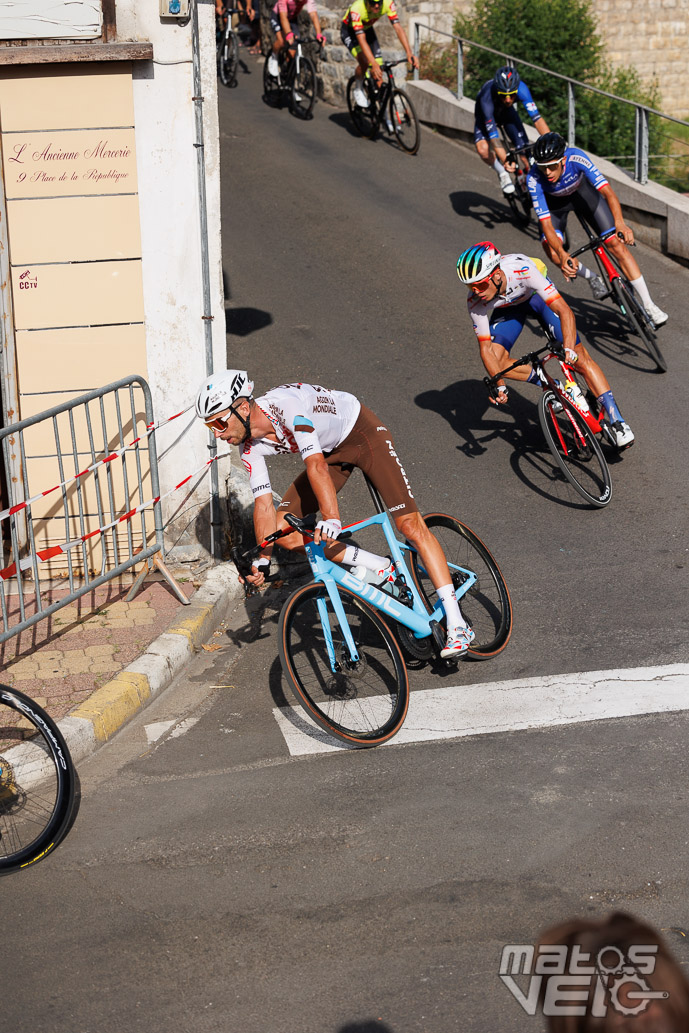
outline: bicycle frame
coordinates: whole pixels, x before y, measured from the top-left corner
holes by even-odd
[[[358,661],[359,657],[347,620],[337,587],[338,585],[347,588],[375,609],[410,629],[416,638],[426,638],[432,634],[432,622],[439,622],[445,615],[440,600],[429,615],[405,562],[403,551],[414,551],[412,547],[398,540],[388,514],[384,512],[346,527],[348,533],[374,525],[381,525],[396,570],[403,575],[413,601],[412,607],[400,602],[390,594],[358,579],[343,566],[325,558],[325,545],[304,540],[304,547],[313,571],[314,579],[323,583],[344,636],[352,663]],[[325,599],[318,599],[318,609],[332,671],[337,671],[337,663]],[[450,570],[460,571],[467,578],[455,592],[458,602],[477,582],[476,573],[449,563]]]
[[[611,285],[615,279],[621,278],[621,274],[608,252],[604,242],[615,233],[614,229],[603,235],[596,237],[592,232],[590,228],[578,214],[576,213],[580,223],[586,232],[589,239],[589,244],[577,249],[572,253],[571,257],[576,257],[590,249],[598,261],[599,267],[606,275]],[[601,240],[597,245],[593,246],[592,241]]]

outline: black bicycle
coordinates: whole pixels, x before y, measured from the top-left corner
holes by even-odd
[[[395,85],[392,69],[398,64],[406,62],[406,58],[393,62],[386,62],[381,65],[384,76],[382,85],[378,87],[372,77],[368,73],[362,80],[353,75],[349,80],[347,86],[347,101],[350,114],[355,127],[362,137],[374,139],[381,125],[385,125],[389,134],[395,137],[400,146],[409,154],[417,154],[420,144],[420,129],[418,119],[413,105],[406,93]],[[362,86],[369,102],[367,107],[363,107],[356,103],[354,92],[358,85]]]
[[[655,338],[655,329],[629,280],[624,275],[615,257],[605,246],[605,242],[615,233],[614,228],[601,236],[596,236],[582,218],[578,218],[589,238],[589,242],[571,253],[571,257],[575,258],[587,251],[592,251],[595,257],[603,280],[607,287],[607,292],[601,300],[611,297],[624,317],[631,332],[639,336],[644,343],[659,372],[667,372],[667,363],[662,354]]]
[[[526,179],[530,166],[533,145],[529,144],[519,147],[513,147],[508,140],[502,126],[503,141],[506,148],[506,163],[515,165],[515,169],[510,174],[515,189],[513,193],[503,195],[509,204],[516,223],[520,227],[526,227],[531,220],[533,206],[530,193],[526,184]]]
[[[321,44],[311,40],[295,37],[289,44],[282,48],[277,55],[278,69],[277,76],[270,73],[270,56],[265,59],[263,76],[264,96],[266,102],[273,106],[280,106],[287,96],[290,111],[294,116],[304,119],[310,118],[316,100],[317,88],[317,77],[314,61],[304,52],[304,46],[316,43],[320,50]]]
[[[217,67],[218,75],[223,85],[227,87],[235,87],[237,83],[237,73],[239,61],[239,35],[232,27],[233,15],[242,13],[238,7],[225,7],[221,18],[217,18],[219,27],[216,34],[217,52]]]
[[[74,807],[76,780],[75,770],[65,741],[57,725],[43,709],[26,695],[8,686],[0,685],[0,875],[24,868],[42,859],[58,845],[70,827]]]

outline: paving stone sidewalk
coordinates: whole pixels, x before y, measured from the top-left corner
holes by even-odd
[[[54,719],[59,720],[84,701],[147,650],[148,646],[168,627],[177,614],[186,609],[165,582],[150,579],[132,602],[125,602],[130,584],[122,585],[112,582],[86,594],[0,646],[0,682],[25,692],[43,706]],[[188,571],[175,571],[180,587],[189,599],[200,584]],[[68,592],[58,589],[53,592],[50,603]]]

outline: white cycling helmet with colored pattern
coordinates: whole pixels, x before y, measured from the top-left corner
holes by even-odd
[[[211,419],[219,413],[229,409],[238,398],[249,398],[253,392],[254,384],[249,378],[246,371],[235,369],[217,371],[202,383],[198,391],[195,406],[197,416],[205,421]]]
[[[501,253],[491,241],[483,241],[465,250],[459,257],[457,264],[457,275],[462,282],[468,285],[487,278],[500,263]]]

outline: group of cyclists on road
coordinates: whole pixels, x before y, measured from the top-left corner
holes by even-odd
[[[382,586],[395,578],[389,559],[337,541],[342,528],[336,496],[355,467],[363,470],[380,493],[400,533],[415,547],[444,607],[447,620],[447,639],[440,656],[451,661],[460,657],[470,646],[474,634],[462,616],[443,551],[421,516],[391,434],[379,418],[351,394],[305,383],[285,384],[254,399],[252,382],[244,369],[220,370],[200,385],[195,410],[216,438],[239,447],[254,498],[254,526],[257,542],[262,543],[277,530],[289,531],[284,514],[320,513],[313,541],[327,543],[327,558],[366,570]],[[652,300],[638,265],[628,249],[635,237],[624,221],[620,202],[602,172],[580,148],[568,147],[562,135],[551,131],[515,68],[504,66],[480,88],[476,99],[474,141],[479,157],[496,171],[504,194],[514,191],[510,163],[499,133],[501,126],[516,150],[529,144],[517,107],[521,102],[539,134],[525,181],[541,228],[541,243],[546,257],[570,281],[578,276],[587,280],[596,299],[606,292],[602,280],[569,254],[564,243],[567,214],[573,210],[600,235],[613,231],[606,243],[633,287],[655,329],[669,318]],[[608,416],[619,450],[632,446],[635,436],[619,409],[606,376],[579,339],[573,311],[556,288],[543,261],[520,253],[502,254],[492,241],[482,241],[463,250],[457,262],[457,277],[470,288],[467,305],[484,366],[492,378],[504,367],[528,317],[535,317],[564,349],[568,361],[575,364]],[[342,19],[341,40],[357,60],[355,102],[365,107],[369,102],[362,84],[366,73],[381,81],[381,49],[373,26],[385,14],[395,30],[412,67],[417,67],[393,0],[354,0]],[[278,51],[293,42],[299,11],[307,9],[320,43],[325,42],[314,0],[277,0],[270,20],[276,38],[268,60],[277,62]],[[276,514],[265,456],[299,452],[306,468],[286,492]],[[271,562],[271,544],[256,559],[247,581],[257,587],[263,584]],[[533,367],[519,366],[507,375],[518,381],[539,382]],[[294,531],[279,540],[284,549],[303,549],[301,534]],[[506,404],[509,395],[503,379],[498,377],[495,404]]]

